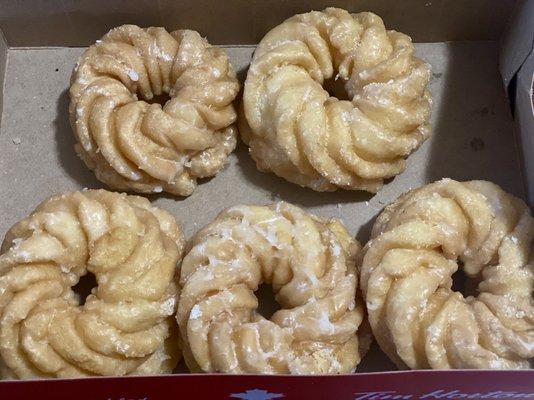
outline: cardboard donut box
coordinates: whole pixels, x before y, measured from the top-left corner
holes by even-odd
[[[331,1],[237,0],[220,1],[212,0],[0,0],[0,233],[2,237],[10,226],[33,210],[40,201],[59,192],[104,187],[74,154],[74,138],[67,118],[69,77],[79,55],[111,28],[127,23],[143,26],[162,26],[170,30],[182,28],[196,29],[212,43],[224,47],[242,82],[256,44],[270,28],[295,14],[335,6],[354,12],[373,11],[383,18],[387,27],[411,35],[419,56],[433,66],[430,90],[433,96],[432,137],[408,159],[408,168],[374,196],[361,192],[319,193],[293,185],[271,174],[259,173],[242,143],[231,156],[227,167],[212,180],[203,182],[188,199],[165,195],[151,195],[150,201],[174,214],[189,237],[222,210],[236,204],[267,204],[279,200],[289,201],[319,216],[340,218],[362,244],[368,239],[372,223],[382,208],[404,192],[446,176],[460,180],[487,179],[534,205],[534,106],[532,96],[534,61],[534,1],[494,0],[335,0]],[[173,399],[358,399],[362,400],[425,399],[534,399],[534,370],[511,371],[453,370],[398,371],[375,344],[353,374],[336,376],[284,376],[189,374],[183,366],[176,374],[163,376],[0,382],[0,399],[152,400]],[[269,308],[268,290],[258,296]]]

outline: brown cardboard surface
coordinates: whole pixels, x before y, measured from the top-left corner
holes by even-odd
[[[426,42],[460,40],[498,40],[517,0],[405,0],[401,1],[381,0],[229,0],[225,1],[215,0],[27,0],[0,0],[0,29],[4,30],[10,46],[88,46],[111,28],[126,23],[133,23],[147,26],[162,25],[171,30],[182,28],[196,29],[209,38],[213,43],[226,45],[245,44],[255,44],[267,31],[295,13],[319,10],[332,6],[344,8],[352,12],[373,11],[383,18],[388,28],[408,33],[416,42]]]
[[[8,49],[6,41],[1,30],[0,31],[0,127],[1,125],[1,121],[3,105],[3,94],[4,80]]]
[[[157,205],[173,213],[181,223],[187,237],[214,218],[221,209],[241,203],[264,204],[279,200],[289,201],[321,216],[339,218],[360,241],[367,240],[373,219],[383,207],[405,191],[444,177],[459,179],[489,179],[513,194],[523,196],[518,158],[514,141],[512,120],[497,67],[498,45],[494,42],[417,43],[417,54],[432,65],[433,75],[430,86],[434,101],[432,119],[433,137],[409,158],[407,170],[389,183],[375,196],[360,192],[317,193],[289,183],[273,175],[259,172],[242,144],[230,158],[228,167],[214,178],[201,184],[191,196],[185,199],[164,195],[154,195],[149,197]],[[73,149],[74,139],[68,120],[68,88],[71,71],[83,48],[36,48],[32,49],[9,49],[8,54],[2,123],[0,131],[0,237],[14,223],[29,213],[42,200],[56,193],[103,186],[76,156]],[[232,63],[243,79],[254,48],[249,46],[226,48]],[[359,370],[390,370],[391,365],[382,354],[374,350],[364,360]]]

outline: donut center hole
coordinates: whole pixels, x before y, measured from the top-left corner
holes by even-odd
[[[260,315],[269,320],[276,311],[280,310],[280,306],[275,299],[274,293],[272,289],[271,285],[263,283],[264,284],[259,285],[258,289],[255,294],[259,301],[259,305],[257,311]]]
[[[88,271],[87,274],[81,277],[79,281],[72,289],[78,298],[79,304],[84,305],[87,297],[91,294],[93,289],[97,287],[97,283],[95,275]]]
[[[324,80],[323,84],[323,88],[331,95],[329,96],[335,97],[339,100],[346,100],[350,101],[351,99],[348,94],[347,90],[345,88],[345,82],[347,82],[339,77],[336,81],[335,76],[331,78]]]
[[[171,98],[168,93],[163,93],[159,95],[154,95],[152,99],[149,100],[145,99],[143,100],[149,104],[159,104],[163,107]]]
[[[473,296],[477,296],[478,292],[477,288],[479,283],[474,279],[470,277],[464,272],[462,263],[459,261],[459,267],[457,271],[452,275],[452,279],[453,283],[452,286],[452,290],[459,292],[465,297]]]

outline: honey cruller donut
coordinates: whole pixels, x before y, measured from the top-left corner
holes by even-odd
[[[4,238],[0,258],[0,371],[3,379],[63,378],[96,375],[126,375],[170,373],[178,362],[180,353],[173,315],[176,308],[177,287],[174,281],[175,270],[184,246],[182,232],[171,215],[154,207],[144,198],[97,190],[89,190],[55,196],[45,201],[29,216],[14,225]],[[93,272],[98,284],[82,305],[72,289],[86,272]]]
[[[115,189],[146,193],[163,191],[182,196],[190,195],[196,186],[199,178],[214,176],[225,164],[227,157],[235,148],[237,131],[234,125],[236,114],[232,103],[239,90],[239,83],[224,51],[212,46],[195,31],[180,30],[169,33],[163,28],[150,27],[145,29],[132,25],[124,25],[113,29],[83,53],[72,75],[70,91],[70,118],[78,143],[75,148],[80,157],[102,182]],[[171,97],[164,106],[148,103],[153,97],[166,94]]]
[[[189,368],[194,371],[237,373],[288,373],[293,374],[346,373],[354,370],[361,357],[357,332],[363,317],[363,306],[356,299],[357,277],[355,271],[355,255],[360,245],[351,238],[341,223],[335,220],[321,220],[288,203],[281,202],[270,206],[237,206],[224,211],[212,222],[196,234],[182,263],[180,282],[181,291],[177,315],[184,345],[184,357]],[[262,282],[272,285],[276,300],[282,308],[268,320],[256,312],[258,300],[253,293]]]
[[[403,195],[383,211],[374,225],[371,240],[364,248],[361,266],[361,282],[371,326],[375,337],[383,350],[399,367],[448,369],[453,368],[510,369],[529,368],[529,361],[534,355],[534,290],[533,249],[534,221],[526,205],[494,184],[483,181],[460,182],[444,179]],[[451,275],[459,268],[459,262],[467,275],[478,280],[478,296],[463,297],[461,293],[453,291]]]
[[[320,191],[332,191],[339,188],[377,192],[385,179],[397,175],[405,169],[405,159],[430,135],[429,120],[431,100],[427,87],[430,76],[430,66],[414,56],[414,47],[409,36],[392,30],[386,30],[380,16],[367,12],[352,15],[342,9],[328,8],[321,12],[316,11],[293,16],[267,33],[256,49],[245,82],[243,100],[244,118],[239,118],[240,132],[260,170],[273,172],[288,181]],[[330,96],[321,84],[335,75],[336,80],[341,79],[351,101],[342,101]]]

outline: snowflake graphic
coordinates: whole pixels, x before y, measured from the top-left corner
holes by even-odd
[[[252,390],[248,390],[242,393],[233,393],[228,397],[235,398],[245,400],[265,400],[276,399],[285,397],[282,393],[271,393],[267,391],[258,389],[254,389]]]

